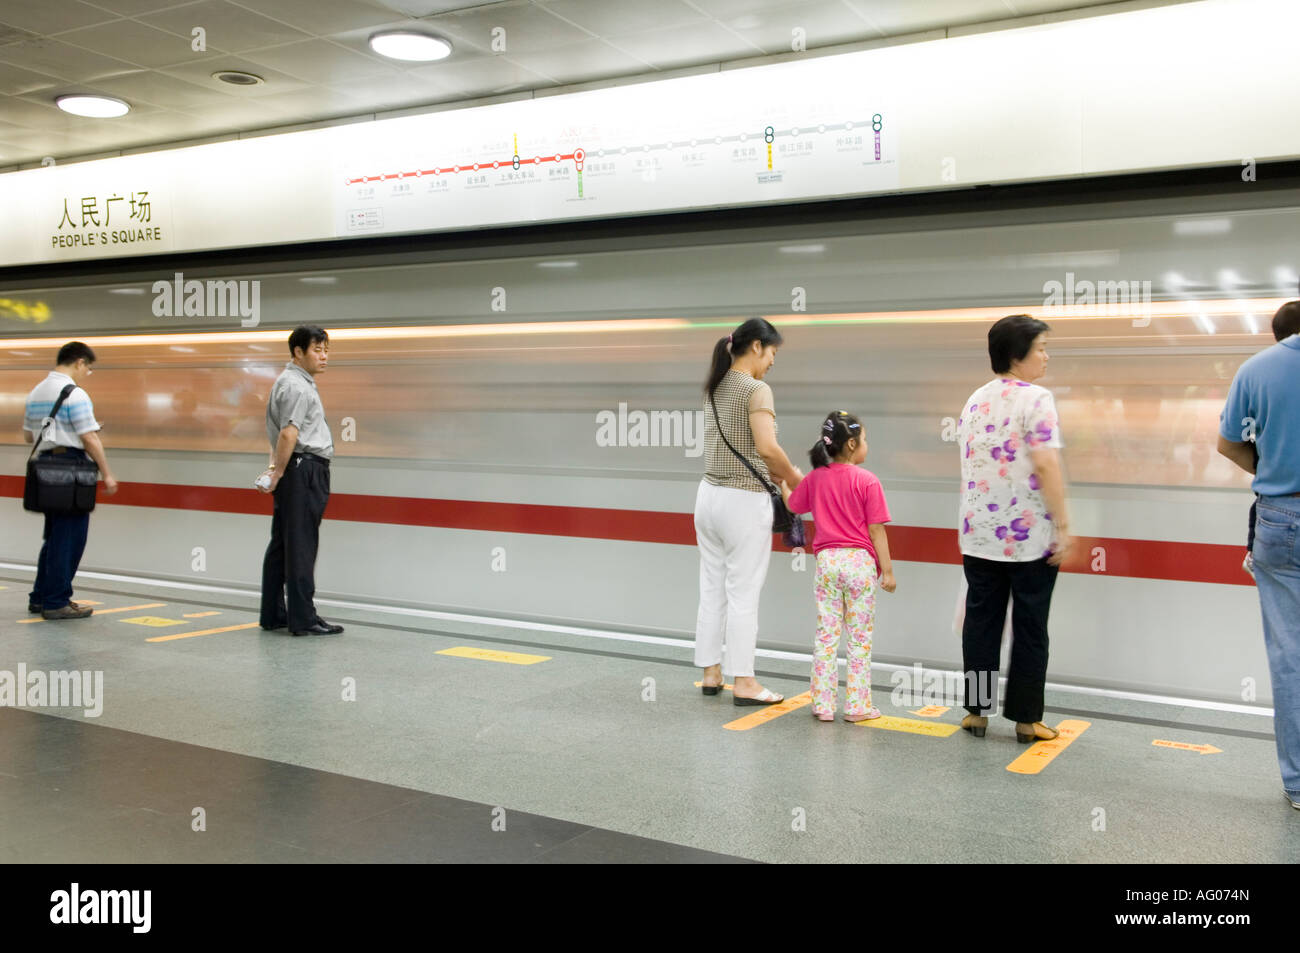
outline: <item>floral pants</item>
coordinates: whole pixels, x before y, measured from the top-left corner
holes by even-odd
[[[846,714],[852,716],[864,714],[871,708],[870,667],[871,638],[874,626],[874,609],[877,575],[875,560],[867,550],[858,548],[834,548],[817,553],[815,592],[818,620],[811,684],[813,711],[818,714],[835,713],[838,684],[837,654],[842,629],[847,629],[847,677]]]

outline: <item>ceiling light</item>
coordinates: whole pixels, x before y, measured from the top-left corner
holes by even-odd
[[[125,101],[111,97],[83,95],[70,95],[56,98],[56,105],[64,111],[74,115],[92,118],[115,118],[126,114],[131,109]]]
[[[230,85],[246,87],[261,85],[265,82],[263,78],[254,74],[235,70],[222,70],[211,74],[214,79]]]
[[[369,46],[375,52],[388,58],[406,61],[432,61],[442,59],[450,55],[452,48],[449,41],[429,34],[407,31],[393,31],[374,34],[369,39]]]

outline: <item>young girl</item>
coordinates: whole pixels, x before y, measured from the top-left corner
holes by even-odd
[[[866,459],[867,445],[861,423],[853,416],[839,410],[828,415],[823,423],[821,438],[808,453],[814,468],[789,496],[788,505],[792,513],[812,512],[815,525],[814,551],[817,565],[815,588],[818,624],[811,683],[814,716],[823,721],[833,721],[838,687],[837,653],[842,626],[848,629],[848,667],[845,721],[856,722],[878,718],[882,713],[871,704],[870,655],[876,585],[890,593],[896,590],[884,524],[891,519],[880,482],[874,474],[857,466]]]

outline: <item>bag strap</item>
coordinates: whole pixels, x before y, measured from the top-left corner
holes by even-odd
[[[33,450],[29,456],[29,461],[33,459],[42,442],[45,438],[45,432],[47,427],[56,422],[57,414],[66,400],[78,386],[74,383],[64,386],[49,415],[44,420],[34,442]]]
[[[758,481],[764,485],[768,492],[780,496],[780,491],[759,474],[757,470],[744,455],[740,454],[728,440],[722,427],[713,394],[711,391],[709,396],[713,411],[718,432],[723,441],[730,450],[745,465]]]

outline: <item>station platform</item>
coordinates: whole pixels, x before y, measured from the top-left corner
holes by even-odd
[[[323,616],[346,627],[344,635],[295,638],[257,626],[257,593],[82,573],[74,598],[96,608],[90,619],[52,622],[25,613],[31,572],[0,568],[0,671],[103,673],[90,718],[86,707],[0,707],[0,862],[637,862],[1290,863],[1300,856],[1300,816],[1283,798],[1269,716],[1049,688],[1046,723],[1064,727],[1059,742],[1020,746],[1009,721],[991,718],[987,738],[959,731],[960,705],[893,704],[889,665],[874,668],[873,701],[887,717],[869,724],[817,723],[806,704],[807,662],[760,656],[760,679],[791,701],[775,709],[735,708],[728,693],[702,697],[688,644],[630,634],[596,634],[505,620],[479,621],[415,609],[317,601]]]

